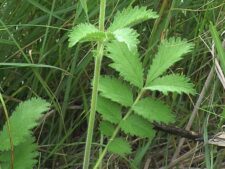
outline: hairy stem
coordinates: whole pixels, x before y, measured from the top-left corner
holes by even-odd
[[[100,78],[101,63],[104,51],[104,44],[103,42],[99,42],[97,48],[97,54],[95,57],[95,64],[93,81],[93,85],[91,101],[91,105],[89,118],[87,136],[85,150],[83,165],[83,169],[88,169],[90,160],[91,148],[93,133],[94,124],[95,118],[97,101],[98,91],[99,78]],[[101,0],[100,3],[100,8],[99,25],[99,29],[100,31],[104,31],[105,10],[106,4],[106,0]]]
[[[145,91],[146,90],[141,90],[134,102],[132,106],[129,109],[126,114],[117,126],[112,135],[107,144],[102,152],[102,153],[96,163],[94,167],[94,169],[97,169],[102,161],[102,160],[104,157],[108,149],[109,144],[114,140],[120,129],[120,125],[122,121],[127,119],[130,115],[131,114],[133,109],[132,109],[134,105],[138,102],[143,95]]]

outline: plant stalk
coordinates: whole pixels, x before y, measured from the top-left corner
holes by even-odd
[[[97,54],[95,57],[95,64],[93,82],[93,86],[91,99],[91,103],[89,119],[88,126],[87,136],[85,150],[83,165],[83,169],[88,169],[90,160],[91,148],[93,133],[94,125],[96,110],[97,103],[98,89],[100,74],[101,67],[101,63],[104,51],[104,42],[99,42],[97,48]],[[101,0],[100,2],[100,6],[99,25],[99,29],[100,31],[104,31],[105,10],[106,4],[106,0]]]
[[[120,125],[122,121],[127,119],[130,115],[131,114],[133,109],[132,108],[140,99],[143,95],[145,91],[146,90],[142,89],[135,100],[133,104],[129,109],[126,114],[117,126],[108,142],[101,154],[94,167],[94,169],[97,169],[102,161],[102,160],[104,157],[108,149],[109,144],[114,140],[120,129],[120,126],[122,125]]]
[[[10,167],[12,169],[14,169],[14,150],[13,139],[12,137],[10,125],[8,113],[6,106],[1,93],[0,94],[0,101],[2,105],[6,119],[7,132],[8,132],[10,144],[11,153],[10,156],[11,154],[10,158],[11,162]]]

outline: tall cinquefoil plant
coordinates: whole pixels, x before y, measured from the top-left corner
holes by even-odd
[[[75,26],[70,33],[69,38],[69,47],[75,46],[78,42],[91,41],[98,41],[97,53],[95,57],[95,66],[91,107],[85,153],[83,168],[87,169],[89,165],[91,141],[92,133],[94,125],[95,109],[101,114],[102,120],[99,127],[101,132],[108,140],[94,167],[98,168],[107,151],[121,155],[125,155],[131,153],[131,147],[124,137],[118,137],[118,133],[122,132],[128,135],[144,138],[150,138],[154,137],[155,133],[151,124],[154,121],[162,123],[173,123],[175,119],[170,108],[161,101],[143,95],[148,91],[159,91],[165,94],[169,92],[173,92],[191,94],[195,93],[192,82],[191,84],[188,78],[183,75],[177,74],[167,74],[167,71],[173,64],[182,59],[183,55],[191,51],[193,44],[179,38],[170,38],[162,41],[158,48],[158,51],[153,60],[147,72],[143,66],[138,51],[138,46],[139,42],[138,38],[139,34],[131,27],[149,19],[153,19],[158,17],[156,13],[143,7],[130,7],[116,14],[113,21],[106,31],[103,29],[98,29],[92,24],[85,23]],[[113,61],[109,66],[117,72],[119,76],[113,76],[105,75],[99,76],[102,57],[104,52],[105,56]],[[106,10],[103,3],[103,9],[100,10]],[[103,24],[101,19],[99,25]],[[97,96],[97,91],[100,94]],[[96,72],[96,67],[98,68]]]

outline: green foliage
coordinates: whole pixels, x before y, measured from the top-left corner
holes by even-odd
[[[115,129],[114,125],[111,123],[107,121],[102,121],[100,124],[99,128],[102,134],[109,137],[112,136]]]
[[[217,56],[220,61],[220,64],[221,66],[224,74],[225,72],[225,51],[224,49],[225,47],[223,43],[225,42],[221,42],[220,38],[219,33],[217,30],[216,26],[212,24],[214,23],[210,22],[210,24],[209,29],[213,39],[215,46],[215,48],[218,54]],[[224,36],[224,31],[223,34]]]
[[[50,104],[48,103],[44,100],[37,98],[33,98],[20,104],[19,105],[15,110],[9,120],[10,126],[10,130],[13,141],[14,146],[21,144],[19,143],[23,143],[30,134],[30,129],[34,128],[37,124],[37,120],[41,117],[43,112],[47,111],[49,108]],[[7,125],[5,124],[2,131],[0,133],[0,151],[10,150],[10,142],[7,130]]]
[[[115,30],[113,33],[115,37],[115,39],[119,42],[124,42],[126,44],[130,51],[136,52],[137,50],[137,46],[139,42],[138,38],[139,34],[133,29],[129,28],[120,28],[122,29]]]
[[[169,92],[173,92],[191,94],[195,94],[194,86],[185,76],[174,74],[176,75],[170,75],[162,76],[173,64],[182,59],[183,55],[191,51],[194,45],[178,38],[172,38],[165,40],[159,45],[157,53],[153,60],[149,70],[147,76],[143,75],[145,71],[142,65],[137,46],[139,42],[138,38],[139,34],[135,30],[130,27],[147,20],[151,18],[158,18],[157,14],[151,10],[148,10],[144,7],[130,7],[116,14],[112,23],[106,31],[102,32],[90,24],[80,24],[74,28],[69,37],[70,47],[81,41],[101,41],[106,47],[106,57],[111,59],[110,67],[119,73],[119,77],[115,76],[101,76],[98,85],[98,90],[101,96],[102,97],[98,97],[97,106],[97,111],[101,114],[104,121],[101,122],[99,128],[102,134],[110,138],[106,148],[111,152],[121,155],[129,154],[131,150],[129,143],[121,138],[115,138],[118,133],[123,132],[126,134],[143,138],[154,138],[155,132],[152,127],[151,122],[167,123],[172,123],[176,120],[169,107],[162,102],[151,98],[151,97],[142,98],[147,90],[160,91],[166,94]],[[99,165],[99,161],[95,164]],[[104,153],[108,151],[103,151]]]
[[[155,134],[155,133],[150,122],[144,119],[141,116],[133,114],[126,119],[121,121],[120,125],[121,129],[127,134],[129,134],[133,136],[138,136],[143,138],[146,137],[153,138]]]
[[[181,92],[188,94],[195,94],[194,86],[191,82],[190,84],[189,78],[186,77],[182,75],[174,74],[170,74],[172,75],[167,75],[156,79],[149,83],[149,85],[145,88],[147,89],[154,90],[152,91],[156,90],[160,91],[166,94],[168,93],[166,92],[172,92],[183,93]]]
[[[119,123],[122,119],[121,110],[122,107],[118,104],[114,102],[113,102],[110,100],[100,96],[98,97],[97,110],[100,114],[101,114],[103,119],[112,122],[110,123],[115,123],[115,124]]]
[[[0,23],[1,75],[0,87],[4,97],[9,111],[13,111],[16,102],[34,94],[48,98],[52,103],[52,109],[57,112],[47,117],[42,129],[40,143],[52,145],[44,148],[47,152],[42,152],[40,159],[40,168],[50,168],[57,163],[58,168],[69,168],[73,166],[82,168],[83,147],[80,143],[86,139],[85,124],[88,119],[91,88],[89,82],[94,73],[91,69],[95,67],[91,50],[95,46],[95,42],[76,45],[71,49],[67,49],[69,29],[75,24],[89,22],[98,28],[99,1],[80,0],[76,1],[47,1],[27,0],[23,1],[3,0],[1,4],[0,19],[6,26]],[[128,6],[133,7],[137,5],[146,5],[148,9],[153,9],[160,12],[158,20],[152,19],[133,27],[140,34],[138,38],[141,42],[138,48],[146,72],[156,53],[157,47],[161,40],[173,36],[179,36],[195,43],[196,47],[182,60],[164,73],[165,75],[171,72],[175,73],[188,74],[200,93],[211,66],[213,70],[213,60],[210,56],[209,49],[204,45],[203,40],[211,47],[214,37],[211,33],[209,21],[213,22],[218,32],[220,40],[224,39],[220,35],[224,30],[224,0],[212,1],[150,1],[116,1],[107,1],[105,26],[111,25],[116,12],[121,11]],[[174,152],[175,146],[169,148],[168,155],[162,156],[156,152],[166,146],[150,149],[157,146],[158,142],[149,143],[151,139],[139,139],[135,137],[131,138],[120,131],[117,135],[126,138],[131,143],[135,139],[132,155],[127,157],[128,161],[108,155],[103,159],[102,168],[113,168],[122,163],[122,168],[133,168],[129,164],[142,146],[145,150],[136,168],[144,168],[143,164],[148,156],[155,154],[154,160],[161,159],[155,164],[151,162],[151,168],[159,168],[164,166]],[[219,129],[217,123],[210,123],[221,120],[218,114],[223,106],[224,91],[217,79],[214,75],[201,107],[210,113],[208,128],[210,133],[217,133]],[[162,100],[176,111],[176,125],[183,126],[189,118],[193,104],[183,92],[182,96],[170,92],[168,97],[161,93],[148,90],[143,96]],[[111,68],[107,67],[109,60],[103,57],[101,73],[113,75],[121,79]],[[101,133],[97,130],[103,114],[98,114],[95,124],[93,139],[96,144]],[[209,163],[213,163],[215,168],[219,168],[223,163],[218,162],[217,157],[222,157],[219,153],[213,153],[215,158],[208,155]],[[98,146],[93,146],[91,156],[91,165],[98,159]],[[197,120],[201,123],[192,127],[193,132],[198,130],[203,121],[207,121],[208,116],[200,115]],[[160,135],[160,141],[170,144],[174,136],[166,135]],[[23,50],[30,60],[33,59],[33,66],[25,67],[16,65],[28,64],[22,54]],[[194,165],[200,168],[207,168],[206,162],[196,160]],[[38,59],[43,56],[41,63],[45,66],[50,65],[59,68],[58,70],[40,66]],[[0,127],[4,124],[4,114],[0,112]],[[68,135],[60,131],[60,126],[65,125]],[[122,107],[121,116],[125,116],[128,108]],[[75,143],[69,147],[65,148],[64,139],[68,143]],[[133,87],[134,100],[137,95],[138,89]],[[220,56],[215,42],[216,58]],[[38,79],[32,71],[33,69],[42,78]],[[60,107],[65,120],[61,120]],[[62,152],[67,155],[62,157],[58,152]],[[68,133],[75,131],[75,136]],[[219,60],[220,66],[225,62]],[[73,155],[68,155],[73,149]],[[178,163],[177,168],[183,168]],[[105,145],[108,138],[104,138]],[[194,102],[198,96],[194,96]],[[40,134],[38,129],[36,135]],[[188,164],[183,166],[189,168]],[[211,113],[215,112],[216,116]],[[3,64],[11,64],[6,66]],[[82,105],[83,109],[78,105]]]
[[[99,87],[99,91],[100,91],[102,96],[110,99],[115,102],[119,103],[124,106],[131,106],[133,102],[133,96],[131,88],[126,84],[120,80],[107,76],[100,78]]]
[[[43,112],[49,110],[50,104],[43,100],[39,98],[33,98],[19,104],[9,119],[10,129],[10,133],[12,138],[14,149],[14,165],[16,169],[29,169],[33,167],[37,160],[34,159],[38,156],[37,150],[37,146],[33,137],[30,130],[38,125],[37,120],[41,117]],[[11,155],[9,135],[8,136],[7,130],[6,123],[0,133],[0,160],[2,169],[6,169],[10,168],[11,164]]]
[[[137,7],[132,8],[128,8],[123,10],[122,12],[117,12],[112,23],[108,29],[110,31],[114,31],[118,29],[126,27],[130,27],[145,21],[149,19],[153,19],[158,17],[158,16],[155,11],[154,13],[152,10],[147,10],[146,7],[140,7],[140,8],[136,6]]]
[[[108,149],[109,151],[113,153],[118,154],[124,156],[122,155],[130,154],[131,152],[131,148],[128,142],[122,138],[116,138],[109,144]]]
[[[76,26],[75,26],[69,34],[69,47],[71,47],[75,45],[79,42],[94,41],[105,41],[115,39],[119,41],[120,42],[125,42],[128,46],[130,50],[137,50],[137,45],[139,42],[138,38],[137,40],[138,35],[136,31],[130,28],[126,28],[132,26],[149,19],[158,17],[154,11],[148,10],[147,11],[145,7],[138,8],[140,7],[136,7],[134,8],[129,8],[117,13],[115,17],[114,21],[109,28],[107,32],[103,32],[98,30],[94,25],[87,23],[83,23]]]
[[[83,9],[84,10],[87,17],[88,17],[88,13],[87,0],[80,0],[81,5]]]
[[[29,137],[25,139],[26,141],[16,146],[15,145],[14,154],[14,163],[15,169],[31,169],[37,162],[37,160],[35,158],[38,156],[37,147],[36,143],[34,143],[35,139],[29,136]],[[9,169],[11,161],[10,163],[11,152],[9,151],[3,151],[5,152],[0,152],[0,162],[2,169]]]
[[[171,38],[167,40],[165,40],[159,45],[158,52],[157,54],[153,60],[152,64],[150,67],[147,77],[146,86],[148,86],[149,85],[151,81],[155,79],[161,75],[170,67],[175,63],[180,60],[181,60],[183,55],[189,52],[190,52],[193,47],[193,43],[189,43],[185,40],[181,40],[180,38]]]
[[[158,122],[162,122],[167,124],[170,123],[174,122],[175,119],[169,107],[162,102],[158,100],[156,100],[149,98],[145,98],[141,100],[136,104],[133,107],[134,112],[143,117],[151,122],[155,122],[154,121]]]
[[[108,34],[104,32],[98,30],[95,26],[91,24],[88,24],[84,23],[86,24],[81,24],[77,26],[75,26],[72,30],[69,35],[69,47],[71,47],[75,45],[79,42],[94,41],[102,41],[113,35]]]
[[[126,44],[113,41],[113,42],[108,44],[107,48],[108,52],[107,57],[111,58],[113,62],[110,66],[120,73],[121,76],[126,80],[132,84],[136,86],[141,89],[143,86],[143,68],[139,57],[137,52],[133,52],[129,50]]]
[[[96,96],[97,88],[100,92],[101,96],[109,99],[122,105],[126,107],[131,107],[133,103],[133,93],[132,89],[129,85],[122,81],[115,78],[107,77],[107,76],[99,78],[100,72],[101,58],[103,53],[101,49],[105,43],[104,42],[115,40],[117,41],[109,43],[108,48],[110,53],[108,57],[115,61],[111,65],[111,67],[117,70],[123,78],[138,88],[142,89],[143,85],[143,69],[140,61],[138,57],[137,46],[139,42],[138,38],[138,33],[134,30],[129,27],[152,18],[156,18],[157,16],[155,12],[146,9],[146,7],[136,7],[134,8],[129,8],[117,13],[113,22],[108,29],[109,31],[102,32],[90,24],[82,24],[78,25],[70,32],[69,37],[69,47],[73,47],[76,43],[84,41],[100,41],[98,48],[96,58],[95,56],[96,62],[93,87],[92,96]],[[97,103],[97,109],[102,115],[103,119],[107,120],[113,123],[118,123],[121,119],[122,116],[117,115],[114,121],[112,115],[117,113],[121,107],[116,107],[115,109],[109,110],[112,105],[113,107],[112,102],[101,99],[99,103],[96,100],[97,97],[93,97],[92,100],[89,123],[85,153],[84,162],[84,168],[88,168],[89,162],[89,154],[91,143],[90,141],[92,136],[94,120],[95,118],[95,106]],[[101,16],[102,13],[105,9],[105,2],[101,0],[101,10],[100,17],[99,21],[100,27],[104,24],[104,16]],[[111,129],[110,125],[106,125],[106,122],[100,125],[101,132],[106,134],[106,131]],[[112,53],[115,51],[121,46],[118,53]],[[115,141],[112,145],[116,145],[116,143],[120,143]],[[131,122],[132,119],[127,122]],[[123,154],[120,151],[119,154]],[[121,42],[120,44],[117,42]]]
[[[182,58],[182,55],[190,51],[193,45],[184,40],[172,38],[168,40],[163,41],[156,56],[153,60],[153,62],[148,73],[145,87],[143,87],[145,77],[144,76],[144,70],[137,51],[135,52],[129,49],[129,47],[124,43],[116,41],[115,40],[107,44],[107,57],[114,61],[109,65],[118,72],[120,76],[134,86],[138,87],[138,93],[144,92],[147,90],[157,90],[166,94],[169,92],[175,92],[179,93],[194,94],[195,92],[193,84],[189,82],[189,79],[182,75],[174,74],[158,77],[176,62]],[[120,121],[119,126],[124,133],[134,136],[153,138],[154,136],[154,132],[150,123],[155,121],[161,123],[171,123],[176,120],[169,107],[159,100],[155,100],[149,97],[142,99],[138,98],[134,105],[132,99],[133,97],[131,87],[114,77],[110,78],[106,76],[100,79],[99,92],[100,90],[102,96],[110,99],[128,108],[128,115]],[[117,111],[104,111],[104,116],[109,113],[111,123],[113,121],[111,118],[114,113],[117,117]],[[131,115],[132,110],[138,115]],[[108,110],[112,106],[108,104]],[[107,134],[107,131],[103,132]],[[113,132],[109,130],[110,133]]]

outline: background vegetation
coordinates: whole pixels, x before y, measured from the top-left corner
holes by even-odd
[[[91,86],[90,82],[93,76],[93,60],[91,50],[94,46],[87,43],[68,49],[68,31],[75,25],[85,22],[89,22],[97,25],[99,12],[99,1],[88,0],[73,1],[51,0],[0,0],[0,88],[10,113],[19,102],[38,95],[52,103],[51,111],[46,114],[39,125],[35,130],[35,135],[38,141],[40,154],[37,168],[78,168],[82,166],[87,125],[87,116],[89,109]],[[177,118],[176,125],[183,128],[187,127],[196,132],[203,133],[207,138],[207,133],[210,135],[219,132],[225,115],[224,106],[224,90],[222,85],[214,71],[214,62],[209,49],[212,45],[212,39],[209,29],[209,21],[213,22],[220,34],[225,30],[225,4],[223,0],[212,1],[208,0],[193,1],[189,0],[141,0],[137,1],[133,0],[122,1],[118,0],[107,0],[106,23],[108,26],[115,12],[131,5],[145,6],[159,13],[160,18],[154,21],[148,21],[136,27],[140,35],[141,44],[140,51],[144,65],[148,65],[151,61],[151,56],[155,54],[157,45],[161,39],[173,36],[178,36],[187,39],[195,44],[195,50],[172,68],[171,72],[187,74],[195,85],[198,94],[194,97],[170,95],[166,96],[156,95],[173,108]],[[128,158],[134,159],[133,163],[140,168],[159,168],[163,166],[170,168],[174,166],[185,167],[191,166],[196,167],[220,168],[224,163],[221,158],[222,154],[218,153],[216,148],[187,140],[182,145],[178,147],[179,137],[159,132],[151,144],[146,140],[134,139],[132,143],[133,151],[131,156],[126,159],[115,156],[107,156],[103,163],[103,168],[129,168],[131,162]],[[92,147],[92,159],[98,158],[100,134],[97,129],[99,118],[96,117],[96,128],[93,139],[95,143]],[[193,123],[187,126],[188,122],[193,116],[199,103],[201,103]],[[0,128],[4,125],[5,119],[1,106],[0,117]],[[106,69],[107,61],[102,64],[102,72],[110,72]],[[179,155],[173,155],[180,148]]]

